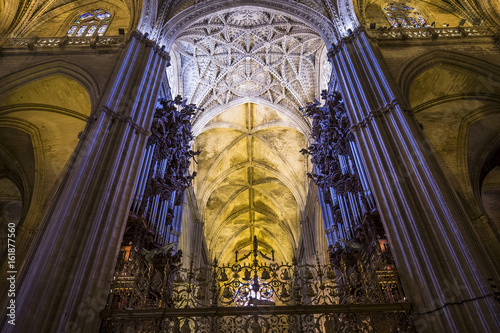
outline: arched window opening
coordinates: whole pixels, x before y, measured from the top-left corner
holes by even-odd
[[[388,20],[392,27],[397,28],[422,28],[429,27],[426,20],[418,9],[403,3],[387,3],[384,8],[384,12]]]
[[[100,36],[104,35],[112,19],[112,15],[108,12],[102,9],[97,9],[85,13],[76,18],[72,25],[67,32],[67,36],[72,37],[91,37],[96,35]]]

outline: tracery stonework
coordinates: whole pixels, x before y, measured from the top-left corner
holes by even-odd
[[[319,56],[324,44],[319,35],[306,25],[289,17],[279,14],[248,9],[243,9],[237,11],[222,13],[201,19],[192,25],[176,39],[173,50],[179,54],[180,82],[179,92],[184,94],[193,103],[204,109],[208,109],[229,103],[240,98],[258,98],[293,109],[303,106],[317,95],[316,87],[319,68]]]

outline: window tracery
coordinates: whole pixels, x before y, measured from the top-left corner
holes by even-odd
[[[104,35],[112,19],[112,15],[108,12],[103,9],[97,9],[84,13],[77,17],[68,30],[67,36],[72,37],[91,37],[96,35],[100,36]]]
[[[422,14],[420,10],[404,3],[397,3],[387,3],[384,8],[384,12],[387,19],[393,28],[422,28],[429,27],[426,20]]]

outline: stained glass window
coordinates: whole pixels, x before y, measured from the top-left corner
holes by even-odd
[[[103,36],[105,31],[106,31],[107,27],[107,25],[101,25],[98,30],[97,34],[100,36]]]
[[[397,28],[422,28],[429,27],[426,20],[418,9],[409,6],[403,3],[387,3],[384,8],[384,12],[388,20],[392,27]]]
[[[97,25],[92,25],[87,31],[86,35],[87,37],[92,36],[97,29]]]
[[[67,33],[67,36],[72,37],[91,37],[96,35],[103,36],[108,28],[112,18],[111,14],[102,9],[97,9],[82,14],[78,16],[72,24]]]
[[[76,37],[78,37],[82,36],[85,31],[87,27],[87,25],[82,25],[78,30],[77,34],[76,32]]]
[[[75,32],[78,26],[76,25],[73,26],[72,25],[68,31],[68,35],[73,35]]]

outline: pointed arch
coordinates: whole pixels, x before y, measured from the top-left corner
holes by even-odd
[[[74,80],[83,86],[90,98],[92,110],[96,107],[99,97],[104,87],[100,87],[97,79],[88,71],[84,68],[67,60],[57,59],[32,66],[9,74],[1,79],[3,84],[0,88],[0,97],[13,90],[31,82],[58,74]]]
[[[397,76],[397,81],[403,95],[404,100],[409,101],[410,92],[412,84],[419,75],[433,67],[443,65],[448,65],[479,75],[497,82],[500,82],[500,67],[484,60],[460,53],[456,52],[436,50],[424,54],[415,58],[410,58],[402,68]]]
[[[197,19],[214,13],[230,11],[237,7],[258,8],[266,9],[273,12],[280,12],[291,16],[301,21],[316,31],[327,45],[340,41],[339,35],[330,19],[319,13],[312,11],[311,8],[300,3],[291,3],[283,0],[271,2],[260,0],[255,1],[243,0],[235,0],[230,2],[203,2],[179,12],[167,22],[163,26],[160,44],[165,44],[169,51],[177,36],[189,26]]]

